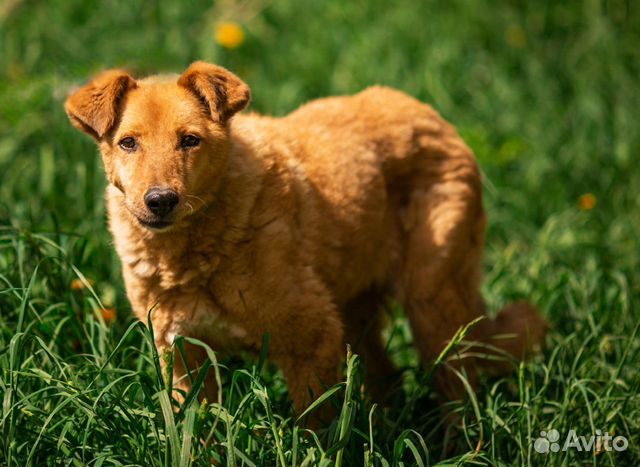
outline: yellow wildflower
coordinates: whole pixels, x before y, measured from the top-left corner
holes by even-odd
[[[77,278],[77,279],[72,280],[71,285],[70,285],[72,290],[81,290],[85,288],[85,283],[81,280]],[[96,283],[93,279],[88,279],[87,277],[86,282],[91,286],[92,286]]]
[[[523,48],[526,44],[526,34],[522,27],[516,25],[512,25],[507,28],[505,35],[506,41],[511,47],[516,48]]]
[[[25,73],[24,68],[21,64],[16,63],[12,63],[8,65],[7,73],[8,77],[12,80],[17,80],[23,77]]]
[[[221,46],[230,49],[238,48],[244,41],[245,35],[244,31],[240,25],[234,22],[221,22],[216,26],[215,36],[216,40]]]
[[[594,194],[590,193],[586,193],[579,197],[579,206],[581,210],[586,211],[592,210],[597,204],[597,200]]]

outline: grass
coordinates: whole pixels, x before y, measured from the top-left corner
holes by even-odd
[[[133,2],[121,0],[4,0],[0,10],[0,466],[91,465],[197,466],[202,465],[533,465],[638,465],[640,461],[640,350],[639,323],[640,135],[637,119],[640,102],[640,14],[636,4],[626,0],[550,2],[481,1],[251,1]],[[485,199],[489,214],[484,291],[492,311],[515,299],[528,298],[537,304],[552,325],[546,350],[502,379],[485,378],[478,392],[467,400],[436,404],[428,372],[419,368],[405,319],[393,309],[388,327],[389,351],[406,379],[390,407],[376,407],[361,390],[362,368],[356,355],[347,355],[344,379],[323,402],[337,405],[339,417],[313,434],[293,414],[282,376],[262,358],[223,357],[216,366],[223,384],[221,400],[206,406],[193,402],[172,411],[169,382],[162,377],[152,345],[150,331],[131,316],[105,222],[102,194],[104,179],[94,144],[70,128],[61,105],[68,91],[102,68],[124,66],[136,72],[179,71],[195,58],[215,61],[236,71],[253,87],[253,110],[282,115],[314,96],[355,92],[372,83],[390,84],[433,104],[456,125],[477,154],[485,174]],[[598,429],[627,437],[626,451],[537,453],[532,446],[541,429],[590,436]],[[246,35],[238,49],[224,49],[213,40],[218,20],[238,21]],[[461,427],[446,428],[443,413],[457,412]],[[590,192],[598,202],[592,209],[580,209],[580,197]],[[99,311],[104,308],[117,310],[117,320]]]

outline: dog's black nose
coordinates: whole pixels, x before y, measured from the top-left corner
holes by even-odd
[[[154,187],[147,192],[144,197],[144,201],[149,210],[154,214],[160,217],[163,217],[170,213],[179,202],[179,196],[174,190]]]

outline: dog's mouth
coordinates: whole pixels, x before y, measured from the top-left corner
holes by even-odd
[[[137,219],[141,225],[150,229],[155,230],[163,230],[173,225],[173,221],[157,220],[147,220],[137,217]]]

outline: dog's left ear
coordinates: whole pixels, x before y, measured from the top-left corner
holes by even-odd
[[[194,92],[200,99],[211,114],[212,118],[224,124],[236,113],[245,108],[250,101],[251,95],[248,85],[235,75],[223,67],[199,61],[191,64],[178,80],[178,84]]]

